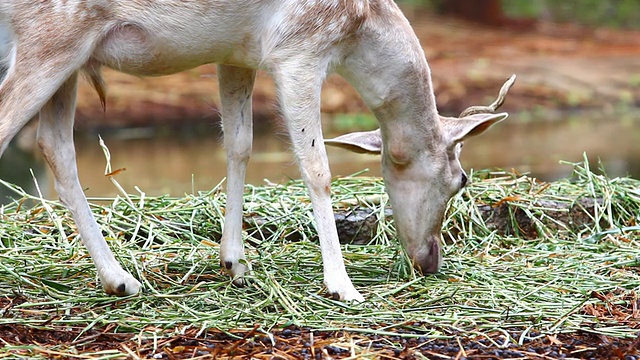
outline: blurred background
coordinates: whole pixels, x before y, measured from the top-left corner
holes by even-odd
[[[640,177],[640,0],[537,0],[398,0],[423,45],[431,69],[440,114],[454,116],[470,105],[487,105],[494,100],[501,85],[512,73],[519,76],[502,109],[510,113],[510,117],[487,133],[466,143],[462,156],[465,169],[505,168],[548,181],[571,175],[571,167],[560,161],[579,162],[586,151],[594,169],[600,160],[607,175]],[[209,190],[224,179],[226,170],[219,123],[219,104],[215,66],[209,65],[173,76],[141,79],[105,69],[108,92],[106,113],[102,111],[97,95],[85,81],[80,88],[76,124],[76,146],[80,178],[89,197],[113,196],[118,192],[105,175],[105,159],[98,142],[99,134],[111,150],[113,169],[127,168],[115,177],[129,193],[136,193],[135,185],[147,194],[181,196],[186,193]],[[254,93],[255,150],[249,166],[247,183],[261,185],[268,181],[278,183],[299,177],[277,108],[274,85],[266,75],[260,73]],[[325,137],[330,138],[347,132],[375,129],[377,123],[354,90],[338,76],[330,76],[323,89],[322,106]],[[0,160],[0,179],[20,185],[33,194],[35,180],[46,197],[56,198],[52,177],[35,147],[35,124],[30,124],[13,142]],[[333,175],[346,176],[366,169],[363,175],[380,176],[379,157],[353,154],[337,149],[328,149]],[[0,203],[9,195],[1,188]]]

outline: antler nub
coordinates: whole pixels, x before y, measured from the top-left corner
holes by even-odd
[[[503,85],[500,90],[498,97],[491,105],[487,106],[472,106],[468,108],[461,112],[459,116],[460,118],[471,115],[475,114],[486,113],[495,113],[496,110],[501,107],[504,101],[509,90],[515,82],[516,76],[514,73]]]

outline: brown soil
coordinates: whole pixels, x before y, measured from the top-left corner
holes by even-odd
[[[530,110],[540,108],[611,107],[620,104],[640,106],[640,31],[592,29],[577,26],[545,23],[531,24],[524,29],[517,27],[488,28],[483,26],[415,12],[409,16],[424,47],[431,69],[440,112],[446,114],[456,114],[468,106],[486,104],[494,99],[500,86],[513,72],[519,77],[504,106],[505,111]],[[115,126],[143,126],[155,124],[213,123],[218,117],[218,97],[214,66],[210,65],[172,76],[140,79],[105,69],[105,77],[109,88],[106,115],[102,112],[97,95],[86,82],[80,87],[77,128],[81,130]],[[324,113],[346,113],[367,111],[354,89],[338,76],[332,76],[327,80],[322,97],[322,108]],[[254,109],[257,119],[277,117],[274,85],[270,78],[261,73],[254,94]]]
[[[16,349],[13,354],[19,357],[41,356],[59,359],[81,358],[83,353],[109,351],[120,353],[120,357],[166,359],[218,358],[225,359],[334,359],[362,357],[384,359],[472,359],[639,359],[638,339],[619,339],[585,332],[568,334],[542,335],[534,331],[527,334],[536,336],[535,340],[527,340],[520,345],[512,341],[506,342],[504,334],[495,334],[494,338],[479,337],[473,339],[452,335],[450,339],[430,339],[407,333],[396,336],[369,336],[341,331],[313,331],[303,328],[291,327],[273,333],[273,340],[263,333],[254,331],[232,331],[228,333],[213,330],[199,337],[189,334],[159,340],[155,348],[152,340],[135,341],[130,339],[135,335],[96,329],[84,332],[82,328],[63,328],[46,330],[20,325],[0,325],[0,337],[12,346],[40,344],[39,349]],[[63,348],[75,348],[73,352],[47,349],[48,344]],[[518,339],[520,333],[514,332],[509,335]]]

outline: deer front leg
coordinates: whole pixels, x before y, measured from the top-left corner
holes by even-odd
[[[282,109],[298,164],[309,192],[318,234],[322,256],[324,273],[324,282],[329,294],[342,300],[364,301],[363,296],[356,290],[347,274],[342,256],[331,203],[330,192],[331,175],[322,133],[320,114],[320,94],[323,77],[326,72],[302,62],[291,62],[279,66],[273,75],[278,89],[278,93]]]
[[[54,174],[56,189],[61,200],[71,212],[83,241],[89,252],[94,262],[105,293],[121,296],[134,294],[138,292],[141,285],[134,277],[122,269],[109,248],[91,212],[78,179],[73,138],[73,119],[74,115],[77,81],[77,73],[74,73],[44,106],[41,110],[38,131],[38,145]]]
[[[244,280],[243,276],[249,268],[246,262],[242,240],[242,224],[243,194],[246,171],[252,148],[252,107],[251,96],[256,73],[255,70],[224,65],[218,65],[218,77],[220,89],[222,123],[224,135],[224,144],[227,154],[227,202],[223,234],[220,246],[220,259],[221,267],[233,278],[236,285],[244,285]]]

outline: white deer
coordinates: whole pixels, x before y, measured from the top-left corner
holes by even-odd
[[[105,92],[100,70],[103,66],[139,76],[157,76],[180,72],[203,64],[218,63],[222,124],[228,161],[227,204],[224,229],[220,247],[220,265],[240,285],[248,269],[242,242],[242,217],[245,171],[252,147],[252,89],[258,68],[267,71],[275,80],[279,100],[296,157],[311,198],[324,266],[324,283],[330,295],[343,300],[364,300],[347,275],[341,252],[330,200],[330,174],[320,121],[320,92],[324,78],[334,70],[355,87],[379,121],[380,131],[338,138],[332,143],[382,154],[383,175],[394,213],[397,234],[414,266],[424,273],[435,273],[441,265],[440,231],[447,201],[466,184],[467,178],[458,160],[461,141],[506,118],[506,114],[478,114],[459,119],[438,116],[429,68],[419,42],[410,25],[392,0],[84,0],[1,0],[0,5],[0,31],[6,31],[9,41],[0,52],[8,54],[3,61],[6,74],[0,86],[0,155],[28,120],[39,114],[37,143],[53,172],[59,198],[72,213],[80,235],[95,264],[102,285],[108,294],[127,295],[138,293],[141,284],[120,266],[111,252],[91,212],[78,179],[72,135],[78,74],[86,73],[104,104]]]

